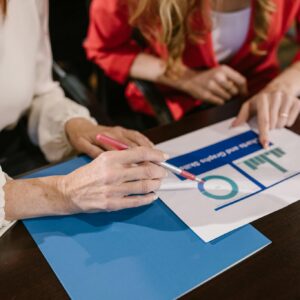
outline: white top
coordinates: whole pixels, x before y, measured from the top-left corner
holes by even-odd
[[[212,36],[214,51],[218,62],[221,62],[229,58],[238,52],[246,40],[249,29],[251,16],[251,9],[250,7],[239,11],[226,13],[213,11],[212,13],[213,27]]]
[[[52,59],[48,33],[48,0],[9,0],[6,18],[0,12],[0,127],[0,131],[6,128],[14,126],[23,114],[28,114],[29,120],[28,132],[32,141],[40,146],[47,159],[51,161],[56,161],[70,154],[72,149],[65,134],[64,127],[65,122],[74,117],[83,117],[91,119],[87,109],[66,98],[58,84],[52,81],[51,72]],[[0,165],[0,234],[4,231],[3,227],[9,225],[4,220],[4,192],[2,188],[8,179],[2,171]]]

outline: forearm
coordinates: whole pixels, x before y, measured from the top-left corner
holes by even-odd
[[[300,96],[300,62],[296,62],[289,67],[273,80],[268,84],[267,89],[276,89],[279,87],[284,91],[288,92],[287,93],[297,97]]]
[[[49,177],[33,179],[15,180],[10,180],[4,185],[5,199],[5,215],[7,220],[15,220],[50,215],[62,215],[70,213],[70,207],[64,196],[64,190],[62,182],[62,176],[52,176],[54,177]]]
[[[130,74],[129,75],[133,78],[146,80],[154,82],[157,82],[161,76],[165,73],[166,67],[166,66],[165,62],[161,59],[152,55],[142,53],[137,56],[132,65],[130,70]]]
[[[149,81],[166,85],[181,90],[182,82],[185,78],[177,77],[177,78],[170,76],[166,76],[166,70],[167,66],[165,61],[159,58],[152,55],[141,53],[143,54],[139,54],[133,63],[130,71],[130,75],[132,78],[141,79]],[[186,75],[187,68],[183,66],[181,68],[185,70],[184,75]]]

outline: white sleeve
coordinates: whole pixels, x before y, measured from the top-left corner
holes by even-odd
[[[37,8],[41,22],[40,39],[40,43],[37,56],[36,69],[36,85],[34,98],[29,113],[29,123],[28,125],[29,135],[34,144],[38,144],[49,161],[57,161],[71,154],[72,148],[65,133],[64,126],[67,121],[75,117],[83,117],[88,119],[95,123],[96,122],[90,115],[86,108],[66,98],[62,90],[57,83],[52,80],[52,56],[49,39],[48,26],[48,0],[36,0]]]
[[[14,223],[15,222],[10,222],[5,220],[5,213],[4,209],[5,205],[5,197],[3,188],[7,180],[7,179],[6,175],[2,172],[2,169],[0,165],[0,238]]]

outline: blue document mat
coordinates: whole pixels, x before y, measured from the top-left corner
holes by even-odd
[[[159,200],[150,206],[118,212],[80,215],[65,217],[52,217],[28,220],[24,223],[53,270],[71,298],[76,299],[122,299],[139,300],[156,299],[174,299],[199,285],[266,246],[271,242],[253,227],[248,225],[209,243],[205,243],[188,228],[180,219]],[[43,170],[26,177],[34,177],[52,175],[65,174],[87,163],[89,159],[85,157],[80,157]]]

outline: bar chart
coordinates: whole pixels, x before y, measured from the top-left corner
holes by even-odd
[[[284,173],[288,172],[288,170],[279,164],[273,157],[279,159],[285,155],[285,152],[280,148],[275,148],[271,150],[259,155],[253,157],[244,161],[245,165],[252,170],[256,170],[261,166],[264,164],[268,164],[274,168],[278,171]]]
[[[267,150],[262,149],[262,150],[245,157],[239,160],[233,162],[234,165],[247,174],[252,178],[261,184],[265,187],[268,187],[289,177],[294,174],[297,170],[293,171],[293,164],[288,157],[287,153],[282,146],[274,146]]]

